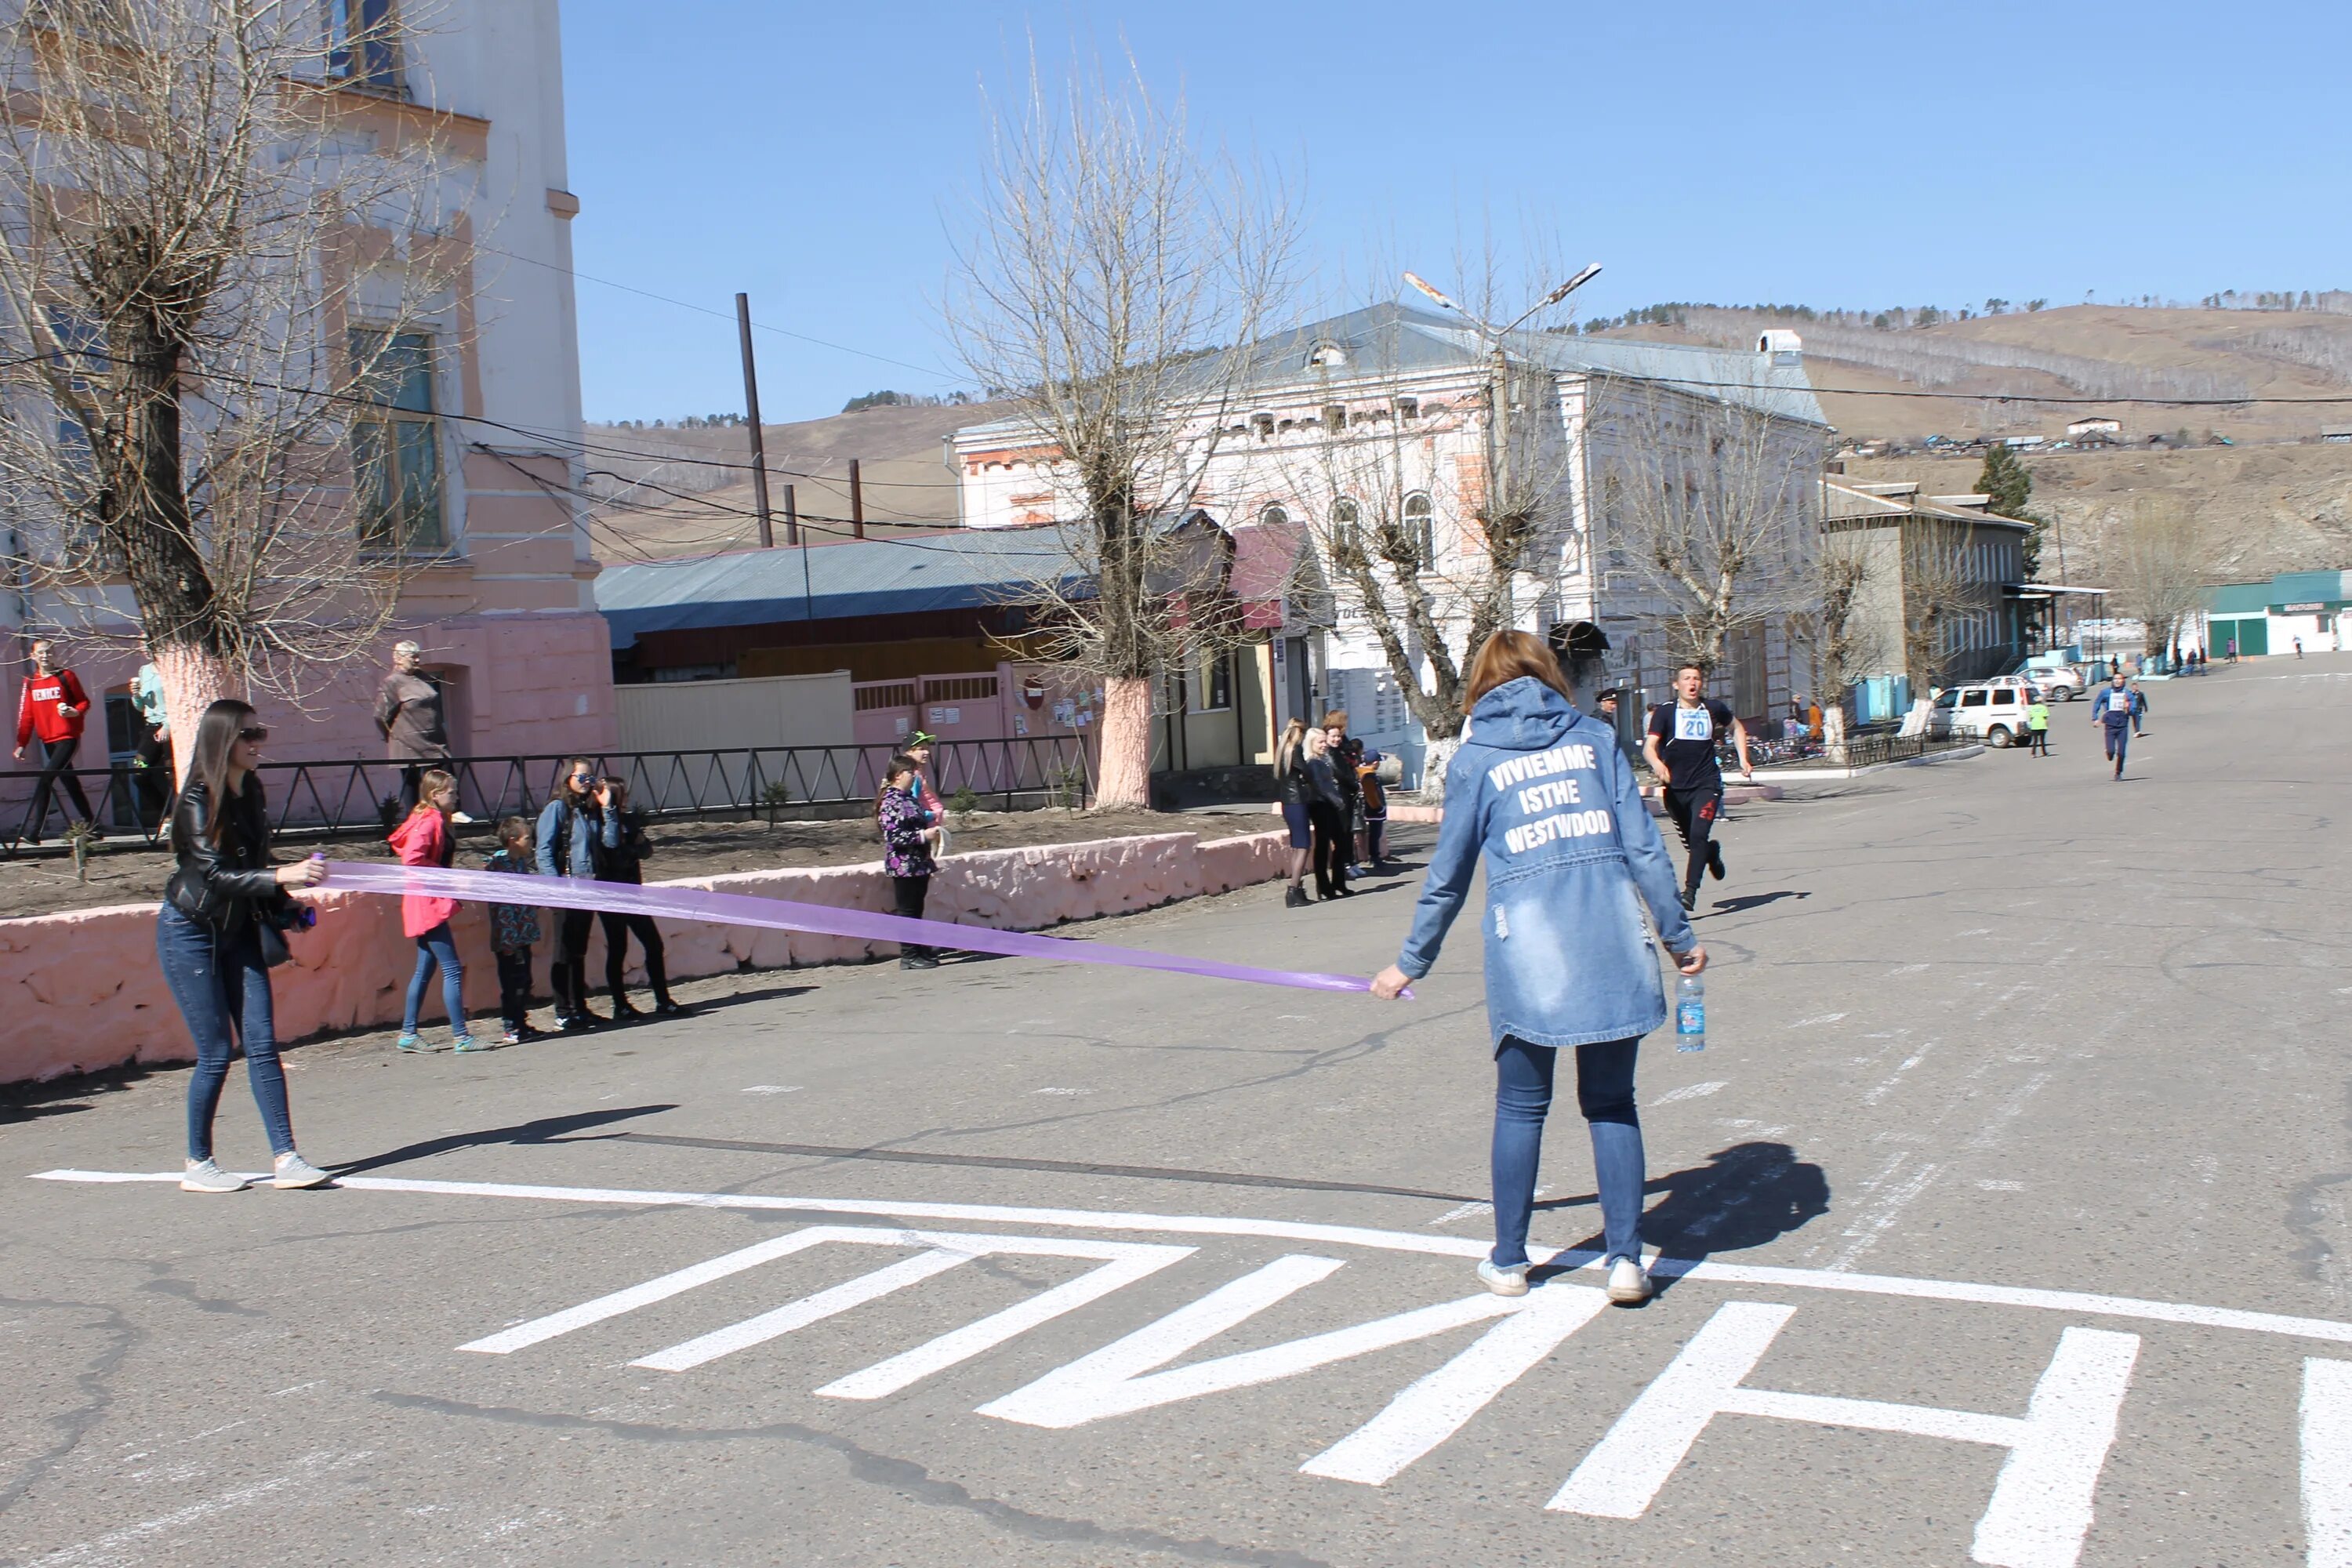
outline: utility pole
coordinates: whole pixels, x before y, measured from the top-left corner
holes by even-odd
[[[860,465],[859,459],[852,458],[848,465],[848,481],[852,524],[854,537],[861,540],[866,537]]]
[[[813,597],[807,542],[802,535],[798,523],[794,485],[788,483],[784,486],[784,502],[788,542],[798,546],[803,565],[804,620],[814,622]]]
[[[748,293],[739,291],[735,297],[745,395],[760,546],[764,549],[774,546],[768,483],[764,464],[763,435],[759,403]]]

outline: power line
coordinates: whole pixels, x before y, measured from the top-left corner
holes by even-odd
[[[625,291],[679,308],[734,322],[733,313],[667,296],[643,288],[581,272],[574,268],[477,242],[476,247],[585,281]],[[926,366],[755,321],[754,329],[950,380],[955,379],[951,374],[938,366]]]

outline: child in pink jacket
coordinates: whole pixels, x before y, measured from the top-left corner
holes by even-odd
[[[404,931],[417,942],[417,963],[406,993],[403,1026],[395,1045],[403,1053],[430,1050],[418,1035],[418,1016],[429,979],[436,967],[440,970],[445,1005],[453,1031],[453,1049],[462,1052],[486,1048],[467,1027],[462,1001],[463,969],[448,921],[457,908],[455,900],[409,892],[402,897]],[[417,805],[388,837],[404,865],[446,868],[452,863],[455,847],[449,823],[458,800],[454,776],[443,770],[430,770],[421,776]]]

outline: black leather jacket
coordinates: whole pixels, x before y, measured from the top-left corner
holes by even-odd
[[[1294,744],[1283,766],[1279,782],[1280,798],[1285,805],[1305,806],[1311,797],[1312,792],[1305,767],[1305,759],[1302,749]]]
[[[202,779],[192,779],[181,792],[173,813],[170,841],[177,865],[164,889],[167,900],[188,918],[229,936],[249,928],[257,910],[275,910],[287,900],[268,857],[267,816],[260,779],[249,773],[242,790],[227,803],[228,818],[216,847],[205,835],[211,810],[207,786]]]

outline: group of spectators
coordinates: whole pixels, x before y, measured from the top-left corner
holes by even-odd
[[[1305,907],[1309,901],[1301,884],[1311,864],[1318,900],[1350,897],[1349,879],[1365,865],[1376,872],[1384,863],[1384,834],[1388,814],[1385,792],[1379,776],[1384,754],[1348,733],[1348,710],[1335,709],[1312,728],[1296,717],[1287,723],[1276,745],[1275,764],[1291,854],[1286,908]]]
[[[555,794],[534,820],[511,815],[497,824],[498,847],[483,863],[493,871],[639,886],[648,845],[641,815],[628,808],[625,782],[599,774],[588,758],[569,759]],[[638,912],[566,909],[553,913],[555,943],[549,972],[557,1033],[579,1034],[604,1023],[646,1016],[630,1001],[625,979],[629,941],[634,936],[642,951],[656,1017],[679,1016],[689,1011],[669,991],[662,938],[653,918]],[[418,948],[396,1046],[404,1053],[430,1050],[419,1029],[420,1011],[437,969],[456,1052],[484,1048],[466,1023],[462,1002],[463,965],[449,922],[457,907],[454,900],[409,893],[403,898],[404,931]],[[518,901],[490,905],[491,942],[500,982],[501,1045],[522,1044],[542,1034],[531,1025],[533,948],[545,938],[539,908],[520,886]],[[458,794],[453,773],[428,768],[419,774],[416,801],[388,838],[404,865],[446,867],[454,863]],[[601,1016],[591,1005],[587,952],[590,934],[600,922],[605,936],[604,977],[611,1012]]]

